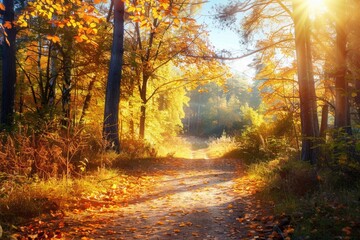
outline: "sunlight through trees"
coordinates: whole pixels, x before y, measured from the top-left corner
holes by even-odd
[[[197,170],[196,162],[205,161],[202,167],[217,168],[212,163],[218,161],[222,170],[246,166],[250,173],[256,172],[254,180],[245,178],[236,182],[254,184],[247,193],[263,192],[297,202],[309,195],[311,207],[317,192],[320,199],[340,183],[354,188],[348,194],[351,198],[356,195],[360,164],[360,33],[360,0],[233,0],[229,1],[175,0],[4,0],[0,5],[2,44],[1,48],[0,201],[0,229],[10,236],[12,223],[1,224],[8,218],[17,221],[13,212],[23,200],[31,209],[31,218],[44,211],[58,217],[61,201],[68,201],[49,196],[33,189],[48,181],[66,181],[59,186],[72,186],[80,202],[87,187],[76,186],[73,181],[91,176],[110,168],[124,167],[138,177],[125,175],[116,179],[127,187],[107,184],[103,194],[110,198],[124,194],[124,198],[139,200],[135,190],[129,194],[127,189],[150,190],[139,187],[143,180],[136,168],[148,164],[150,170],[160,159],[171,166],[176,174],[183,174],[181,168],[186,160]],[[238,36],[238,45],[231,49],[219,49],[212,44],[211,30],[232,31]],[[358,236],[354,226],[358,226],[358,218],[351,223],[338,220],[347,218],[334,216],[337,238],[351,239]],[[247,72],[239,72],[245,66],[236,66],[232,60],[253,58],[247,64],[255,73],[251,78]],[[298,238],[317,237],[327,231],[313,229]],[[288,223],[278,229],[290,237],[296,229]],[[96,191],[101,200],[89,195],[86,204],[110,201]],[[234,208],[219,200],[208,205],[216,208],[220,205],[229,211]],[[23,187],[33,195],[25,199],[15,192]],[[201,9],[210,3],[214,6],[206,17]],[[182,231],[176,228],[167,237],[180,236]],[[233,231],[229,236],[244,236],[242,231]],[[243,216],[237,220],[237,224],[253,218]],[[184,220],[181,227],[193,227]],[[213,23],[202,24],[207,16]],[[157,219],[157,225],[162,226],[165,220]],[[273,218],[268,217],[264,220],[274,224]],[[193,237],[201,236],[201,232],[194,231]],[[230,40],[224,32],[223,42]],[[212,169],[204,169],[205,173],[212,174]],[[178,195],[187,196],[191,189]],[[206,181],[219,178],[215,174]],[[282,235],[269,233],[270,238]],[[159,176],[161,169],[152,170]],[[307,218],[303,215],[298,221],[302,222]],[[194,179],[202,178],[193,173]],[[305,226],[297,231],[310,228]],[[350,208],[351,203],[343,203]]]

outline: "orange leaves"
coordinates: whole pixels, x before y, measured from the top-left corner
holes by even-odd
[[[4,12],[5,8],[5,7],[3,3],[0,3],[0,10],[3,10]]]
[[[176,26],[180,24],[180,20],[177,18],[179,14],[180,8],[169,0],[157,0],[159,1],[142,0],[136,1],[136,5],[133,1],[126,0],[125,2],[127,7],[126,11],[130,14],[129,18],[134,22],[138,22],[142,28],[149,29],[153,29],[158,26],[154,26],[154,20],[162,21],[168,23],[174,22]],[[175,21],[171,21],[172,18]]]
[[[159,0],[160,6],[160,8],[164,9],[162,10],[167,10],[169,8],[170,4],[168,0]]]
[[[61,43],[61,37],[65,31],[75,32],[74,37],[75,41],[79,43],[85,42],[95,45],[91,37],[96,35],[98,32],[98,25],[102,20],[94,6],[90,3],[77,0],[71,0],[65,5],[63,0],[36,0],[28,3],[28,7],[18,18],[16,24],[21,27],[28,27],[28,24],[31,18],[37,18],[39,17],[47,21],[53,31],[46,39],[50,40],[55,43]],[[96,1],[101,3],[102,0]]]
[[[54,43],[60,43],[60,38],[57,36],[48,35],[46,38]]]
[[[3,27],[7,29],[11,29],[12,27],[12,23],[9,21],[5,21],[5,24],[4,22]]]
[[[175,25],[179,25],[180,24],[180,20],[178,18],[174,18],[174,20],[173,20]]]
[[[98,4],[102,2],[106,3],[106,0],[94,0],[93,2],[96,4]],[[120,1],[121,0],[119,0],[119,1]]]
[[[179,227],[190,227],[194,224],[191,222],[181,222],[179,225]]]

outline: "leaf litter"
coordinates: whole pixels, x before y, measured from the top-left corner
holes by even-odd
[[[236,161],[224,159],[200,159],[196,160],[179,159],[166,162],[156,162],[152,168],[148,167],[144,170],[138,168],[136,173],[128,171],[126,175],[122,175],[121,181],[109,185],[107,189],[101,189],[95,193],[82,196],[78,199],[73,200],[65,212],[54,213],[50,216],[41,216],[30,223],[17,229],[17,232],[12,235],[12,239],[161,239],[258,239],[290,239],[294,229],[290,224],[290,220],[284,224],[283,223],[287,216],[276,217],[272,215],[272,204],[260,202],[254,195],[258,190],[260,183],[245,177],[239,178],[239,165]],[[344,228],[343,232],[350,232],[350,228]]]

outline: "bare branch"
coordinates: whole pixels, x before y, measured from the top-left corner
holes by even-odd
[[[284,39],[269,45],[255,50],[253,50],[243,55],[234,57],[227,57],[215,55],[213,56],[201,56],[191,55],[187,55],[187,57],[199,58],[206,59],[210,59],[229,60],[238,60],[252,55],[267,49],[275,46],[281,43],[285,42],[294,41],[293,37],[289,39]]]

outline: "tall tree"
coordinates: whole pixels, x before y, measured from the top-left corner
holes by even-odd
[[[335,111],[335,128],[346,130],[345,131],[350,134],[351,133],[350,112],[349,103],[349,99],[348,82],[346,77],[347,67],[346,61],[347,49],[347,43],[346,20],[346,1],[345,0],[341,1],[334,1],[333,5],[335,12],[335,25],[336,35],[335,52],[336,50],[335,61],[336,65],[335,72],[335,92],[336,96]]]
[[[105,138],[112,144],[115,151],[120,151],[119,130],[119,126],[118,122],[119,112],[120,90],[123,59],[124,47],[124,14],[125,6],[123,1],[119,0],[114,0],[114,21],[113,40],[111,54],[110,65],[107,83],[105,101],[104,119],[103,132]]]
[[[300,113],[302,132],[302,146],[301,159],[315,163],[317,155],[316,144],[315,140],[319,134],[317,114],[317,106],[314,79],[310,35],[310,30],[308,6],[309,2],[302,0],[282,1],[284,0],[249,0],[247,1],[236,1],[231,5],[219,7],[220,11],[217,18],[221,20],[227,25],[234,21],[234,14],[240,12],[245,13],[243,24],[242,23],[244,36],[247,40],[260,27],[262,31],[259,36],[267,35],[270,40],[265,41],[267,44],[262,44],[264,41],[258,40],[258,44],[265,46],[243,56],[247,56],[256,53],[261,53],[270,48],[279,48],[283,53],[284,49],[288,49],[290,45],[284,46],[284,43],[289,42],[295,34],[295,44],[296,54],[295,63],[297,71],[299,89],[300,107]],[[275,52],[272,58],[277,59],[278,53]],[[265,24],[270,24],[268,28],[261,28]],[[276,71],[272,68],[272,72]]]
[[[16,30],[14,24],[14,0],[4,0],[5,11],[3,17],[3,25],[5,29],[6,34],[5,35],[6,41],[3,41],[3,48],[2,83],[2,93],[1,116],[1,124],[7,127],[11,127],[13,123],[14,113],[15,86],[16,80],[16,56],[15,58],[16,51],[15,44],[16,34]]]
[[[295,28],[295,40],[297,60],[297,70],[299,87],[300,101],[300,114],[302,130],[302,146],[301,159],[304,160],[309,161],[314,164],[316,161],[317,156],[316,139],[319,135],[319,126],[317,116],[317,109],[314,79],[313,75],[312,62],[310,38],[309,16],[308,15],[307,2],[300,0],[293,0],[293,17]]]

